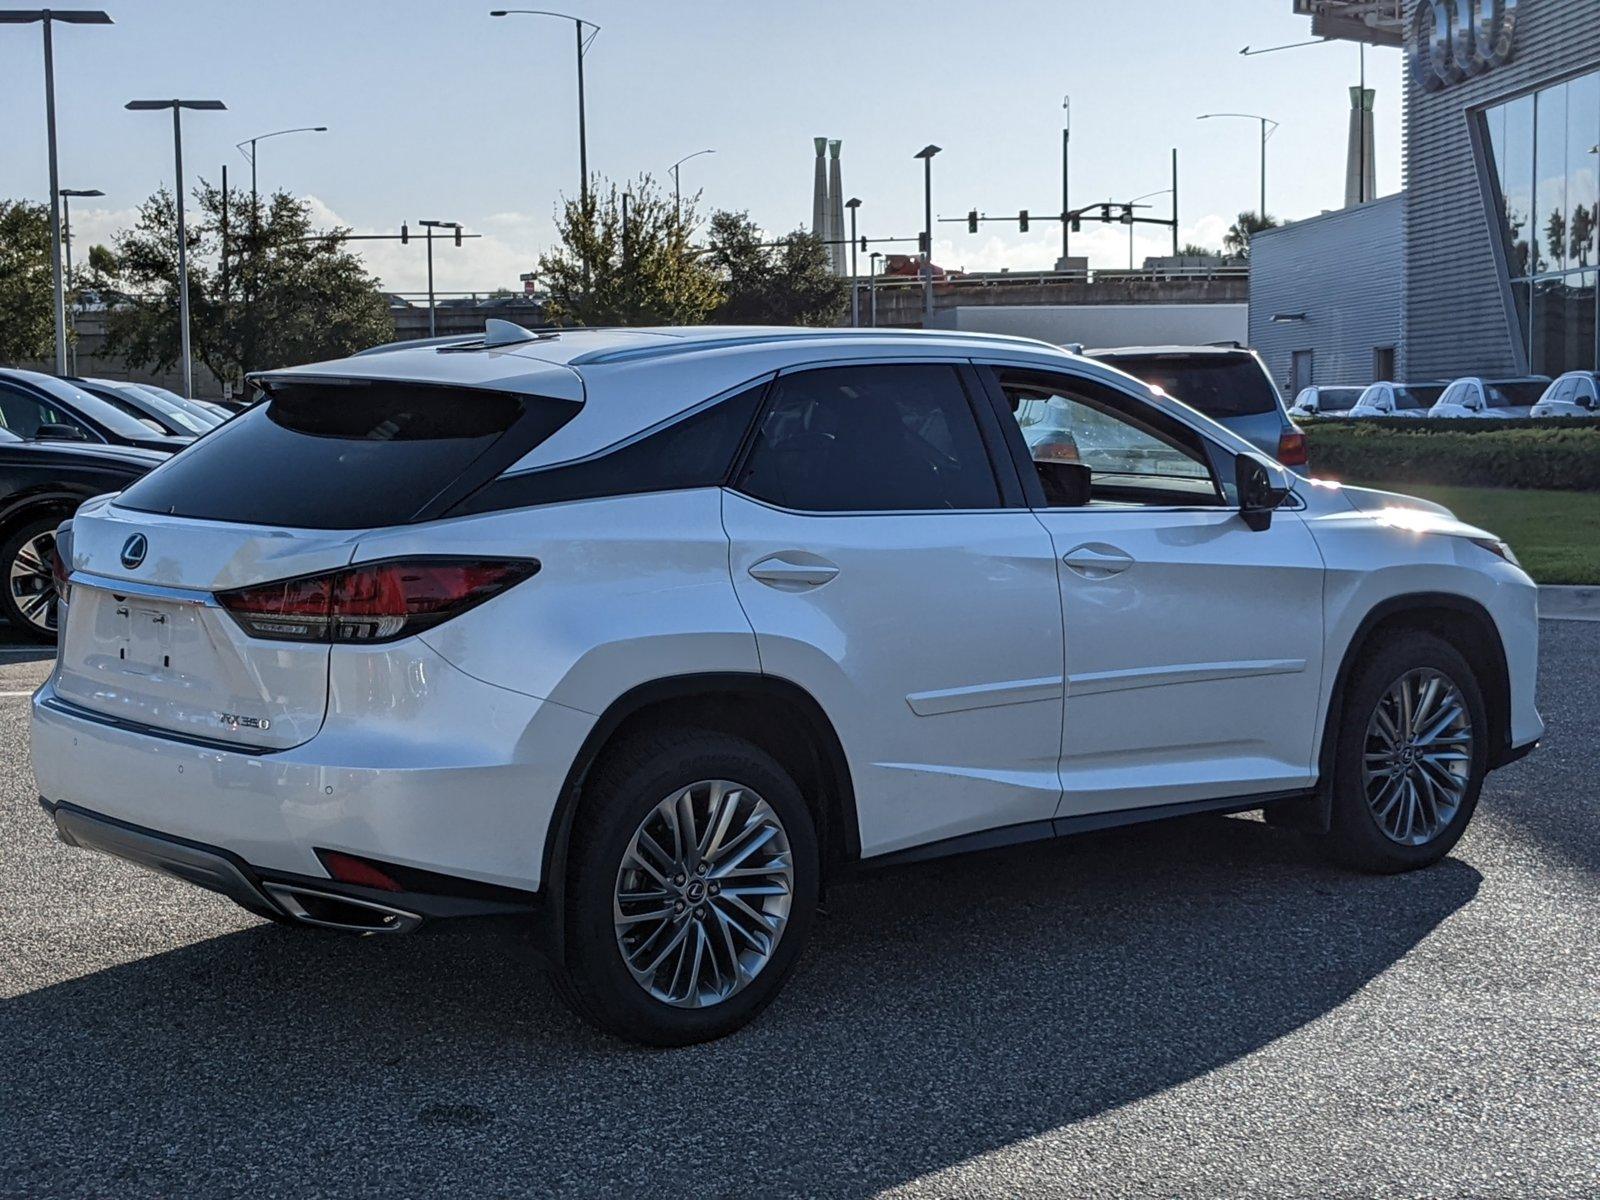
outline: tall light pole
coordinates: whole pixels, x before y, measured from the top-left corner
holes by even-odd
[[[859,327],[859,298],[857,252],[858,247],[857,236],[857,211],[863,202],[858,198],[853,197],[844,203],[850,214],[850,258],[851,280],[851,328]]]
[[[184,177],[182,159],[181,112],[185,109],[208,111],[225,111],[226,105],[217,100],[137,100],[128,102],[124,108],[134,111],[172,110],[175,168],[176,233],[179,273],[180,336],[184,398],[192,398],[193,394],[185,216],[184,203]]]
[[[670,169],[673,178],[675,219],[681,224],[680,178],[679,169],[683,163],[697,157],[716,153],[716,149],[703,149],[688,155],[673,163]]]
[[[1063,100],[1062,157],[1062,257],[1061,270],[1069,270],[1070,244],[1070,146],[1071,108],[1070,95],[1064,95]]]
[[[258,228],[256,213],[258,197],[257,186],[257,142],[274,137],[309,132],[326,132],[329,127],[323,126],[299,127],[275,131],[255,136],[236,144],[236,147],[251,165],[252,234],[252,248],[254,252]]]
[[[931,195],[931,163],[934,156],[941,151],[940,147],[930,144],[913,157],[924,161],[925,191],[925,226],[922,238],[923,245],[922,264],[923,286],[923,325],[926,329],[930,324],[933,311],[933,283],[931,253],[932,212]]]
[[[575,25],[577,58],[577,84],[580,172],[580,199],[586,215],[588,211],[589,191],[589,175],[587,165],[584,66],[585,56],[589,46],[602,28],[583,19],[563,13],[547,10],[503,9],[490,11],[490,17],[505,17],[511,15],[527,15],[544,16],[573,21]],[[586,25],[591,32],[586,36],[584,32]]]
[[[1232,118],[1254,120],[1260,122],[1260,203],[1259,214],[1264,220],[1266,216],[1266,185],[1267,169],[1266,146],[1268,140],[1279,126],[1279,122],[1258,114],[1238,113],[1212,113],[1200,115],[1197,119]]]
[[[95,189],[59,189],[62,206],[62,227],[65,258],[65,290],[71,290],[73,286],[73,275],[71,245],[70,206],[70,198],[91,198],[104,196],[103,190]],[[76,374],[76,345],[71,348],[73,364],[73,373]],[[70,309],[66,313],[69,325],[75,328],[75,322]]]
[[[54,86],[52,25],[56,22],[72,24],[112,24],[112,19],[107,13],[97,10],[42,10],[0,11],[0,24],[40,23],[43,29],[44,76],[46,105],[47,147],[50,200],[50,256],[53,284],[55,370],[58,375],[65,375],[67,337],[61,252],[62,241]]]
[[[1133,220],[1135,207],[1142,201],[1156,196],[1173,194],[1173,189],[1169,188],[1151,192],[1135,198],[1124,206],[1129,230],[1129,270],[1134,269],[1134,259],[1135,255],[1134,238],[1136,226]]]
[[[459,231],[461,227],[458,222],[434,220],[420,220],[419,224],[426,227],[429,324],[429,337],[436,336],[436,312],[434,290],[433,253],[432,251],[433,229],[440,228]]]
[[[874,251],[869,256],[869,269],[870,273],[869,286],[869,325],[873,328],[877,327],[876,281],[878,274],[877,260],[884,257],[883,253]]]

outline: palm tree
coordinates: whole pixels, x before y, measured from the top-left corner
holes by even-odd
[[[1251,211],[1240,212],[1236,221],[1230,228],[1224,237],[1224,249],[1228,256],[1240,260],[1248,260],[1250,239],[1257,233],[1264,230],[1278,227],[1281,223],[1276,217]]]

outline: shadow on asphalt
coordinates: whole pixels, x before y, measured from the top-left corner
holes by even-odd
[[[84,1191],[379,1190],[385,1180],[411,1195],[435,1190],[681,1194],[866,1194],[1157,1092],[1226,1064],[1321,1017],[1387,969],[1476,894],[1481,876],[1457,859],[1406,877],[1358,877],[1319,864],[1295,838],[1253,821],[1203,818],[903,869],[837,888],[799,972],[757,1025],[714,1045],[671,1051],[640,1051],[590,1032],[563,1009],[539,974],[520,930],[438,926],[407,939],[357,939],[262,924],[30,993],[3,1007],[9,1055],[0,1064],[13,1166],[6,1186],[67,1178]]]

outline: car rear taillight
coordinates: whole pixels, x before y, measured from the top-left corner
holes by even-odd
[[[334,571],[217,593],[217,599],[249,635],[268,639],[303,642],[376,643],[412,636],[450,619],[532,576],[540,569],[537,560],[477,560],[439,558],[373,562]]]
[[[1306,435],[1297,428],[1281,432],[1278,447],[1277,458],[1280,463],[1286,466],[1305,466],[1308,461]]]

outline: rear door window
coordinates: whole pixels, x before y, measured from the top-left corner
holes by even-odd
[[[1213,353],[1209,354],[1167,354],[1107,356],[1104,361],[1213,418],[1257,415],[1274,411],[1279,404],[1272,382],[1254,356],[1244,353]]]
[[[938,364],[896,364],[817,369],[780,377],[774,386],[736,485],[741,492],[783,507],[802,511],[863,512],[990,509],[1001,506],[1000,490],[969,399],[954,366]]]
[[[358,380],[282,382],[271,385],[269,400],[234,418],[129,488],[117,501],[123,507],[197,518],[318,529],[365,528],[421,520],[487,480],[563,425],[581,407],[574,402],[495,391],[399,382]]]

